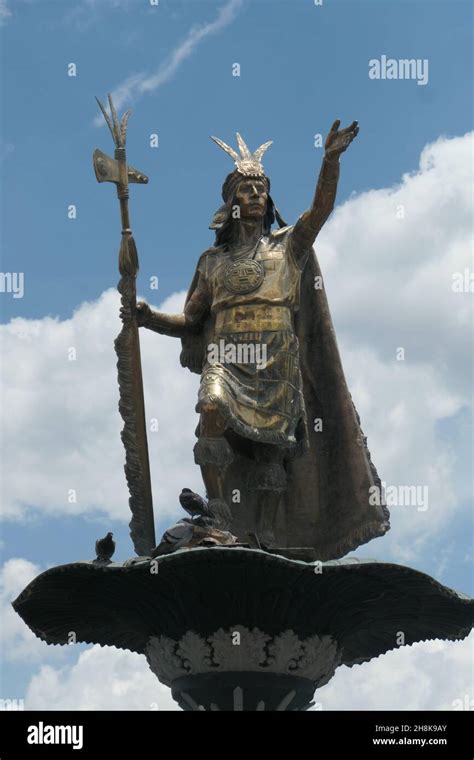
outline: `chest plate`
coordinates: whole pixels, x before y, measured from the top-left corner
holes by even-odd
[[[226,268],[224,274],[224,284],[226,289],[230,292],[236,294],[248,294],[258,289],[261,285],[265,276],[264,268],[260,262],[254,259],[243,259],[230,263]]]

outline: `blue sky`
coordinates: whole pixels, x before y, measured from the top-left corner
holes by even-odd
[[[129,161],[150,175],[150,186],[133,188],[132,218],[144,275],[158,274],[161,295],[166,296],[187,284],[197,255],[213,241],[207,226],[220,198],[220,187],[231,163],[208,138],[212,133],[231,143],[239,130],[251,146],[274,139],[265,161],[275,199],[290,222],[310,203],[322,152],[313,147],[313,134],[326,132],[337,116],[347,123],[358,118],[361,128],[359,139],[344,162],[338,198],[341,202],[352,192],[391,185],[416,166],[421,147],[441,135],[463,134],[472,124],[468,105],[473,78],[467,63],[471,54],[469,2],[328,2],[317,8],[310,0],[275,1],[243,2],[233,22],[201,43],[167,83],[129,104],[133,109],[129,134]],[[69,315],[81,300],[94,298],[115,282],[116,202],[112,188],[96,185],[91,166],[91,154],[96,145],[110,153],[110,134],[92,125],[97,111],[94,95],[102,97],[134,73],[153,73],[195,25],[213,21],[220,4],[213,2],[163,0],[153,9],[145,0],[132,0],[128,4],[59,2],[12,3],[12,17],[3,31],[3,146],[14,146],[2,163],[3,271],[25,271],[27,279],[24,299],[2,299],[5,318],[15,316]],[[429,58],[429,86],[403,81],[379,82],[367,78],[368,59],[381,56]],[[66,210],[70,203],[77,204],[77,220],[68,220]],[[158,132],[160,148],[149,148],[149,134]],[[67,63],[77,64],[77,77],[67,77]],[[232,63],[241,63],[241,77],[232,77]],[[192,236],[182,234],[183,221]]]
[[[233,164],[208,138],[213,134],[233,145],[238,130],[252,148],[272,138],[264,163],[272,182],[272,196],[289,224],[311,203],[323,152],[312,144],[315,133],[326,133],[335,118],[360,121],[360,135],[343,158],[337,203],[344,207],[321,243],[321,263],[328,276],[334,318],[356,403],[369,411],[363,419],[375,462],[387,460],[388,479],[412,469],[427,472],[422,450],[433,451],[433,470],[446,468],[446,489],[438,497],[450,502],[450,520],[418,515],[397,534],[397,511],[392,518],[394,538],[379,539],[359,550],[359,555],[408,563],[440,578],[445,584],[472,594],[472,542],[469,411],[461,380],[469,381],[469,356],[453,349],[461,339],[453,322],[439,328],[431,295],[421,288],[417,306],[398,310],[416,277],[418,262],[432,250],[429,234],[416,220],[406,243],[380,236],[373,198],[386,197],[418,169],[423,148],[440,140],[450,146],[472,129],[472,4],[463,1],[349,2],[326,0],[318,7],[310,0],[161,0],[155,8],[146,0],[4,0],[0,2],[2,75],[0,154],[1,158],[1,271],[25,273],[24,298],[0,292],[1,323],[19,324],[33,336],[25,353],[13,353],[7,376],[26,390],[39,382],[59,396],[66,386],[54,386],[54,357],[28,378],[50,347],[40,341],[46,316],[65,328],[83,302],[91,303],[82,388],[104,359],[104,373],[115,370],[111,342],[99,339],[102,294],[117,283],[118,211],[114,188],[96,183],[91,158],[94,147],[112,153],[110,133],[95,124],[98,108],[93,98],[118,89],[131,77],[147,82],[161,72],[163,83],[142,94],[132,85],[124,106],[133,108],[128,137],[128,161],[151,177],[148,186],[131,186],[131,217],[141,263],[139,289],[152,303],[160,304],[188,287],[199,254],[214,240],[207,226],[220,202],[221,184]],[[117,560],[132,556],[127,527],[125,482],[115,510],[101,494],[76,510],[48,508],[45,483],[40,482],[37,499],[24,497],[22,510],[13,508],[2,529],[4,561],[22,558],[40,568],[90,556],[95,538],[111,528],[118,539]],[[57,478],[66,476],[71,462],[81,461],[71,478],[87,479],[88,468],[99,464],[87,447],[101,437],[100,424],[85,415],[63,430],[57,409],[44,419],[37,403],[25,428],[18,421],[12,457],[27,462],[25,438],[35,439],[36,464],[23,472],[26,481],[58,455]],[[412,81],[375,81],[368,78],[368,60],[381,57],[429,59],[429,81],[425,87]],[[42,660],[3,659],[5,693],[21,697]],[[396,368],[387,361],[395,344],[411,347],[413,376],[400,382],[397,398]],[[426,388],[427,411],[437,407],[429,426],[418,420],[408,398],[415,384]],[[412,219],[432,207],[428,222],[442,216],[428,191],[413,190]],[[215,32],[205,33],[169,74],[170,60],[206,25],[212,25],[227,8],[227,17]],[[149,406],[167,405],[150,375],[161,370],[149,357]],[[439,181],[447,185],[443,204],[457,186],[447,162]],[[358,296],[343,298],[349,277],[361,284]],[[72,667],[79,649],[61,653],[61,666]],[[165,489],[165,469],[157,459],[155,482]],[[113,380],[103,391],[114,407],[117,392]],[[153,274],[159,277],[159,292],[150,293],[147,283]],[[192,473],[187,436],[183,473]],[[163,344],[148,334],[149,354]],[[58,448],[72,452],[68,464],[59,459]],[[77,206],[77,220],[66,217],[69,203]],[[149,147],[151,133],[159,134],[159,149]],[[77,65],[77,77],[66,76],[69,62]],[[456,244],[456,223],[444,247]],[[433,242],[432,266],[442,266]],[[158,515],[158,534],[170,521]],[[364,368],[369,354],[374,362],[372,374]],[[231,76],[234,63],[240,63],[241,77]],[[456,310],[442,303],[440,317]],[[370,239],[381,240],[366,257]],[[430,537],[417,548],[417,534]],[[381,418],[386,412],[388,429],[383,432]],[[111,320],[105,335],[118,330]],[[181,457],[181,438],[174,457]],[[111,430],[120,425],[113,416]],[[429,160],[423,174],[429,179]]]

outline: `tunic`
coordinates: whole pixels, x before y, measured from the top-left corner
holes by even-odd
[[[229,428],[245,438],[264,443],[280,444],[294,453],[304,451],[307,443],[307,431],[303,387],[299,361],[299,345],[294,326],[294,315],[299,308],[300,280],[311,246],[310,236],[299,219],[296,225],[271,233],[250,249],[230,251],[224,246],[207,250],[198,261],[196,286],[186,306],[186,320],[200,322],[206,312],[212,316],[212,326],[203,367],[196,411],[200,412],[209,401],[217,405]],[[264,274],[263,280],[250,292],[244,292],[256,284],[255,265],[248,264],[250,259],[257,263],[256,269]],[[232,276],[236,263],[240,271]]]

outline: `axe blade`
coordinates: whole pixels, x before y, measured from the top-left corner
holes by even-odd
[[[104,153],[100,149],[95,149],[93,156],[93,162],[96,178],[98,182],[108,182],[119,183],[119,171],[118,162]],[[128,183],[148,184],[148,178],[144,173],[137,170],[128,164]]]

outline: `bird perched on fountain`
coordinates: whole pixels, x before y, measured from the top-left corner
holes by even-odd
[[[183,488],[179,498],[180,503],[184,510],[191,516],[191,520],[183,517],[182,522],[192,522],[192,524],[200,526],[204,528],[215,528],[223,530],[227,530],[232,520],[232,515],[228,506],[225,501],[218,499],[214,499],[207,501],[189,488]]]
[[[203,522],[205,525],[206,520],[201,518],[213,519],[214,515],[209,508],[207,501],[198,494],[187,488],[183,488],[179,497],[180,504],[187,513],[195,520],[202,524]]]
[[[151,552],[153,557],[171,553],[178,549],[189,545],[193,539],[194,533],[194,526],[191,520],[185,519],[175,524],[165,531],[158,546]]]
[[[95,561],[105,562],[110,560],[114,553],[116,544],[113,538],[113,533],[109,531],[105,537],[96,541],[95,547],[97,556]]]
[[[231,512],[226,503],[217,499],[206,502],[201,496],[187,488],[183,488],[179,497],[180,504],[190,517],[184,517],[165,531],[158,546],[152,550],[152,557],[168,554],[183,548],[191,548],[199,546],[236,545],[237,541],[236,537],[228,531],[231,520]]]

